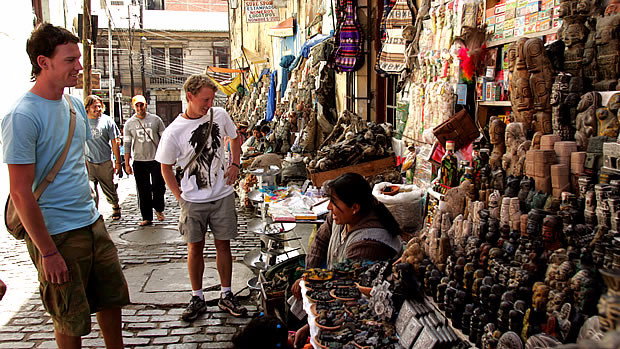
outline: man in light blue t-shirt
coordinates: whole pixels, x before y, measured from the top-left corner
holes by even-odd
[[[95,184],[95,191],[99,183],[108,202],[112,205],[113,211],[112,218],[118,221],[121,217],[121,212],[116,185],[114,182],[114,170],[118,175],[121,170],[121,160],[119,147],[120,139],[120,132],[117,126],[114,122],[111,117],[103,114],[103,106],[101,98],[95,95],[91,95],[85,98],[85,106],[88,116],[88,120],[92,136],[92,138],[87,141],[85,155],[90,180]],[[112,152],[114,154],[115,166],[112,165],[111,156]],[[98,203],[99,196],[97,190],[96,195],[96,202]]]
[[[75,97],[63,98],[64,88],[76,85],[81,66],[80,61],[79,38],[63,28],[42,22],[35,28],[27,42],[26,49],[32,65],[32,75],[35,85],[19,99],[2,121],[2,129],[4,161],[8,164],[11,198],[26,231],[25,242],[32,260],[38,270],[42,300],[53,321],[56,341],[59,348],[81,348],[81,337],[91,332],[91,313],[96,313],[107,348],[123,348],[121,326],[122,320],[121,307],[129,303],[128,289],[114,245],[92,200],[85,163],[84,151],[86,140],[91,138],[86,111],[81,101]],[[67,155],[58,174],[36,201],[33,191],[54,165],[62,153],[68,138],[71,109],[75,111],[75,128]]]

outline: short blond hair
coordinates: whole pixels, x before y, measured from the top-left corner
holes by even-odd
[[[184,91],[192,93],[194,95],[198,94],[201,88],[205,87],[209,88],[215,92],[217,91],[217,87],[213,81],[205,74],[197,74],[189,76],[184,85]]]
[[[96,95],[90,95],[86,97],[84,101],[86,111],[95,101],[99,101],[102,107],[102,113],[105,112],[106,109],[104,104],[102,98]]]

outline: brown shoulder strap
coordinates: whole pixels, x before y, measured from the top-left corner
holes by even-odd
[[[76,114],[71,99],[69,95],[64,95],[69,104],[70,110],[70,120],[68,134],[66,143],[60,156],[50,171],[39,184],[34,192],[35,199],[38,200],[41,195],[46,188],[55,178],[64,163],[70,147],[75,128],[76,122]]]

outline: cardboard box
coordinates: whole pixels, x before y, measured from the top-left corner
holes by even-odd
[[[552,17],[555,18],[559,18],[560,8],[559,6],[555,6],[553,9],[553,13]]]
[[[495,27],[495,34],[502,34],[503,37],[504,25],[505,24],[501,23],[497,24],[496,22]]]
[[[530,14],[536,13],[540,11],[540,3],[539,1],[535,1],[533,2],[529,2],[526,7],[527,7],[527,13]]]
[[[493,96],[494,86],[495,83],[493,82],[486,82],[485,92],[485,100],[488,101],[492,101],[494,100]]]
[[[487,25],[493,25],[497,22],[495,22],[496,16],[494,15],[492,16],[487,18],[486,21]]]
[[[488,18],[495,15],[494,8],[490,8],[486,10],[486,16],[484,17]]]
[[[552,27],[554,28],[558,28],[562,26],[562,20],[563,19],[554,17],[552,20]]]
[[[518,1],[516,0],[509,0],[504,4],[506,4],[505,11],[507,12],[510,10],[515,10],[517,6]]]
[[[533,24],[535,25],[538,20],[538,12],[536,13],[532,13],[525,16],[525,26],[527,27]]]
[[[542,11],[546,10],[551,9],[555,6],[554,4],[554,0],[542,0],[540,7],[541,7],[541,11]]]
[[[542,19],[548,19],[552,18],[553,13],[553,9],[551,8],[548,9],[539,11],[539,20]]]
[[[516,17],[515,19],[515,23],[514,28],[523,28],[525,27],[525,23],[526,17],[524,16],[520,16],[522,17]]]
[[[514,9],[507,9],[505,13],[505,18],[508,19],[514,19],[514,18],[516,15],[516,8],[512,8]]]
[[[514,36],[523,36],[525,33],[525,28],[523,27],[518,27],[514,29]]]
[[[496,15],[495,18],[495,24],[500,24],[504,23],[505,19],[505,15],[502,13],[503,14]]]
[[[545,31],[551,29],[551,19],[542,19],[544,20],[539,20],[539,27],[537,31]]]
[[[505,20],[504,25],[504,29],[505,31],[510,29],[514,29],[515,25],[515,19],[513,18],[514,19],[509,19]]]
[[[537,22],[525,26],[524,33],[527,34],[531,34],[536,32]]]
[[[493,23],[492,25],[488,25],[487,28],[487,34],[492,35],[494,35],[495,30],[495,26]]]
[[[495,15],[502,14],[505,12],[506,5],[504,4],[506,3],[499,3],[493,8],[495,9],[494,11]]]
[[[485,86],[485,82],[486,82],[484,77],[478,77],[476,83],[476,97],[477,101],[484,101],[486,96]]]
[[[527,11],[527,7],[525,6],[521,7],[521,6],[516,8],[516,17],[520,17],[524,16],[528,14]]]
[[[514,29],[505,29],[504,32],[503,37],[506,39],[514,37]]]

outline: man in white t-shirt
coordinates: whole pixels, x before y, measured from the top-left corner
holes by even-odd
[[[192,291],[192,298],[187,308],[182,315],[183,321],[192,321],[207,310],[202,289],[202,282],[204,270],[204,258],[203,254],[207,227],[213,233],[216,250],[216,262],[221,284],[222,293],[218,305],[235,316],[243,316],[247,310],[241,306],[231,291],[232,267],[232,256],[229,241],[237,236],[237,218],[234,195],[232,186],[238,176],[240,165],[240,144],[236,127],[228,114],[224,109],[212,106],[217,87],[205,74],[190,76],[184,84],[184,88],[188,103],[187,110],[176,118],[164,131],[156,153],[155,160],[161,163],[162,174],[167,185],[178,201],[181,208],[179,229],[188,245],[188,268]],[[226,162],[224,137],[230,137],[231,163]],[[183,169],[182,177],[179,188],[173,169],[175,164]]]

